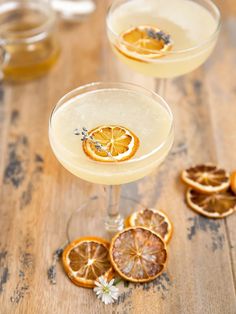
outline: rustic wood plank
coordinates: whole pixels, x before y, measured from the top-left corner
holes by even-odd
[[[235,105],[236,99],[236,76],[232,69],[232,65],[235,64],[235,58],[236,36],[235,32],[236,26],[236,7],[233,1],[227,0],[224,6],[219,0],[218,4],[222,11],[224,21],[222,29],[221,44],[217,46],[217,51],[209,61],[208,63],[211,69],[208,74],[208,94],[210,99],[212,120],[213,124],[213,133],[215,138],[218,163],[223,163],[231,171],[236,169],[235,157],[236,145],[236,132],[235,123],[236,109]],[[232,215],[225,220],[225,225],[226,229],[231,261],[235,288],[236,290],[236,233],[234,229],[236,222],[236,215]],[[220,75],[215,75],[216,72]]]
[[[174,234],[169,247],[169,259],[167,269],[164,274],[152,283],[141,285],[121,286],[122,294],[117,305],[105,306],[96,299],[92,291],[74,286],[68,279],[59,264],[56,286],[50,285],[46,273],[51,261],[52,252],[65,241],[65,224],[73,210],[93,192],[99,192],[101,188],[73,177],[59,165],[52,153],[47,138],[48,116],[53,106],[62,95],[79,85],[98,80],[131,81],[153,89],[157,86],[155,81],[134,73],[118,62],[112,54],[105,36],[104,19],[106,8],[105,1],[98,1],[98,10],[82,25],[61,25],[60,33],[63,40],[63,49],[59,63],[48,76],[36,81],[22,85],[12,85],[4,84],[3,92],[0,91],[0,152],[0,178],[2,183],[0,209],[0,313],[86,313],[90,314],[105,313],[152,313],[234,314],[236,310],[236,301],[234,288],[236,265],[236,248],[235,215],[220,221],[211,220],[200,217],[188,209],[184,202],[184,186],[179,182],[178,173],[189,164],[207,161],[217,162],[230,169],[235,168],[236,131],[235,126],[235,110],[236,87],[232,69],[235,62],[236,37],[234,33],[236,14],[234,0],[229,0],[222,2],[218,0],[224,16],[223,40],[219,43],[215,52],[206,64],[198,70],[184,77],[173,80],[167,85],[167,99],[173,109],[176,120],[176,139],[174,151],[160,169],[148,177],[126,186],[123,192],[139,200],[147,205],[165,209],[174,224]]]

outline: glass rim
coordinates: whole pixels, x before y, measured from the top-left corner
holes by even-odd
[[[179,55],[197,50],[202,47],[203,47],[213,40],[217,35],[219,32],[221,28],[222,22],[221,17],[221,13],[219,9],[215,3],[211,0],[200,0],[211,5],[215,12],[217,16],[217,26],[214,32],[206,39],[201,42],[201,43],[189,48],[172,51],[171,50],[163,52],[163,56],[174,55]],[[118,3],[123,1],[125,0],[114,0],[107,10],[106,19],[106,26],[110,33],[111,32],[116,39],[117,39],[123,44],[129,47],[134,48],[135,46],[121,39],[120,34],[119,34],[113,30],[108,21],[111,14],[111,12],[114,6]],[[143,60],[148,60],[152,62],[159,62],[159,57],[158,59],[154,59],[146,58],[145,55],[139,58]],[[142,51],[152,53],[156,53],[156,51],[154,50],[149,49],[141,48]],[[193,0],[194,3],[197,0]],[[131,0],[134,1],[136,0]]]
[[[5,12],[9,12],[12,10],[17,10],[20,8],[27,8],[30,10],[34,9],[41,12],[42,15],[45,15],[45,21],[41,23],[37,26],[31,29],[26,30],[14,31],[7,31],[6,34],[0,32],[0,44],[8,44],[29,43],[41,40],[41,39],[45,38],[45,34],[52,28],[56,21],[56,14],[51,5],[50,2],[42,1],[26,0],[22,1],[12,0],[1,0],[0,3],[1,7],[0,11],[0,15]],[[24,36],[21,38],[12,38],[10,36],[15,34],[19,34]]]
[[[163,141],[156,147],[148,153],[135,159],[135,156],[128,160],[122,161],[117,162],[117,165],[132,163],[136,163],[146,159],[152,156],[162,149],[168,141],[174,132],[174,117],[172,112],[168,104],[159,94],[137,84],[128,82],[107,82],[97,81],[99,82],[94,82],[86,84],[74,89],[62,96],[53,108],[50,115],[49,120],[49,132],[53,131],[52,120],[53,116],[56,112],[58,108],[66,102],[67,98],[77,93],[82,94],[81,91],[92,88],[92,90],[87,91],[86,90],[84,94],[91,91],[100,89],[95,87],[99,87],[104,86],[101,90],[110,90],[114,89],[127,90],[132,90],[131,88],[137,89],[141,90],[147,94],[151,97],[157,98],[161,102],[160,106],[164,107],[170,118],[171,124],[168,133]],[[99,164],[104,164],[109,166],[114,166],[115,162],[107,163],[109,162],[100,162],[99,160]],[[92,160],[90,162],[98,162]],[[66,147],[65,149],[70,152]],[[75,97],[69,98],[71,99]],[[127,88],[124,87],[131,87]]]

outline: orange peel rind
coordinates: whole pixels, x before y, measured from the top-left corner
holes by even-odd
[[[113,275],[113,270],[110,262],[109,255],[109,248],[110,244],[106,240],[96,237],[83,237],[74,241],[67,246],[63,252],[62,259],[64,269],[66,273],[70,279],[74,284],[88,288],[93,288],[98,277],[103,276],[110,279]]]
[[[115,125],[103,125],[89,131],[89,136],[92,136],[94,141],[102,145],[103,150],[97,149],[95,144],[93,141],[85,140],[83,143],[83,149],[86,155],[90,158],[96,161],[105,162],[119,162],[123,161],[128,160],[134,156],[138,149],[139,145],[139,140],[137,136],[132,132],[128,129],[124,127]]]
[[[229,189],[226,191],[210,194],[202,193],[191,188],[188,188],[186,195],[186,199],[187,203],[190,207],[192,209],[198,213],[209,218],[223,218],[230,215],[236,211],[236,195]]]
[[[166,34],[156,27],[147,25],[142,25],[140,26],[136,26],[129,29],[125,31],[120,34],[120,39],[119,43],[115,46],[119,51],[119,52],[123,54],[127,57],[135,59],[140,61],[144,58],[148,60],[149,59],[154,59],[159,58],[164,56],[166,52],[170,51],[172,49],[173,43],[170,39],[170,36]],[[157,33],[161,33],[163,37],[155,38],[155,34],[159,34]],[[165,38],[169,39],[166,42]]]
[[[164,240],[152,230],[142,227],[131,227],[120,232],[112,239],[110,249],[110,259],[114,268],[119,275],[126,280],[133,282],[147,282],[153,280],[159,276],[164,269],[167,258],[166,246]]]
[[[182,179],[187,185],[200,192],[208,194],[220,192],[227,190],[230,184],[230,174],[223,169],[211,164],[202,164],[190,168],[183,171],[181,175]]]
[[[128,217],[125,221],[126,228],[127,227],[129,227],[142,226],[152,230],[161,236],[163,240],[167,243],[168,243],[172,235],[173,230],[173,226],[170,220],[167,215],[163,212],[159,210],[151,208],[147,208],[142,210],[135,212]]]

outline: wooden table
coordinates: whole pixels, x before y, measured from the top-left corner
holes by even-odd
[[[95,14],[82,24],[60,25],[60,35],[62,43],[62,54],[59,62],[49,75],[41,79],[22,85],[1,84],[0,93],[0,174],[1,178],[0,219],[0,313],[45,314],[73,313],[86,314],[120,313],[152,314],[156,313],[187,314],[236,314],[235,284],[236,270],[236,214],[221,220],[206,219],[188,209],[184,200],[185,187],[180,183],[179,174],[182,169],[192,164],[208,161],[215,162],[230,170],[236,167],[236,77],[235,73],[236,61],[236,7],[235,0],[216,1],[221,9],[224,20],[223,29],[216,49],[206,64],[193,73],[169,82],[167,88],[167,98],[175,115],[176,123],[176,139],[174,151],[159,170],[148,177],[125,187],[125,192],[142,202],[149,202],[153,207],[162,208],[168,213],[174,225],[174,234],[169,247],[169,259],[166,271],[154,282],[143,285],[130,285],[123,288],[118,304],[106,306],[97,299],[92,291],[74,286],[68,279],[58,264],[57,285],[50,285],[47,276],[47,269],[51,263],[53,251],[65,241],[65,225],[73,210],[92,193],[99,191],[99,187],[78,179],[62,168],[53,155],[48,142],[48,120],[50,112],[60,97],[77,86],[93,81],[132,81],[152,89],[156,87],[155,80],[137,75],[114,59],[106,38],[104,18],[107,4],[105,0],[99,0]]]

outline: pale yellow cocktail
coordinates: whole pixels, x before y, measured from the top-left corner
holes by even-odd
[[[170,109],[162,98],[157,95],[142,88],[131,84],[108,84],[106,89],[102,84],[92,85],[95,88],[89,88],[75,91],[67,95],[59,102],[52,115],[50,123],[49,135],[52,148],[57,158],[65,168],[78,177],[91,182],[110,185],[118,185],[137,180],[148,174],[163,162],[167,155],[173,143],[173,118]],[[74,129],[85,127],[90,130],[103,125],[119,125],[132,131],[139,138],[139,148],[133,157],[127,161],[115,162],[101,162],[93,160],[86,155],[83,149],[81,141],[74,133]]]
[[[220,13],[216,6],[209,0],[197,0],[193,1],[185,0],[134,0],[128,1],[116,0],[113,3],[107,17],[107,27],[108,37],[111,43],[113,50],[120,60],[136,71],[151,76],[161,78],[166,78],[178,76],[192,71],[204,63],[211,53],[216,43],[220,27]],[[154,33],[160,31],[170,37],[171,45],[166,49],[158,48],[153,39],[147,35],[150,31]],[[133,36],[124,36],[128,33]],[[148,42],[151,38],[152,44]],[[161,44],[165,45],[162,40]]]

